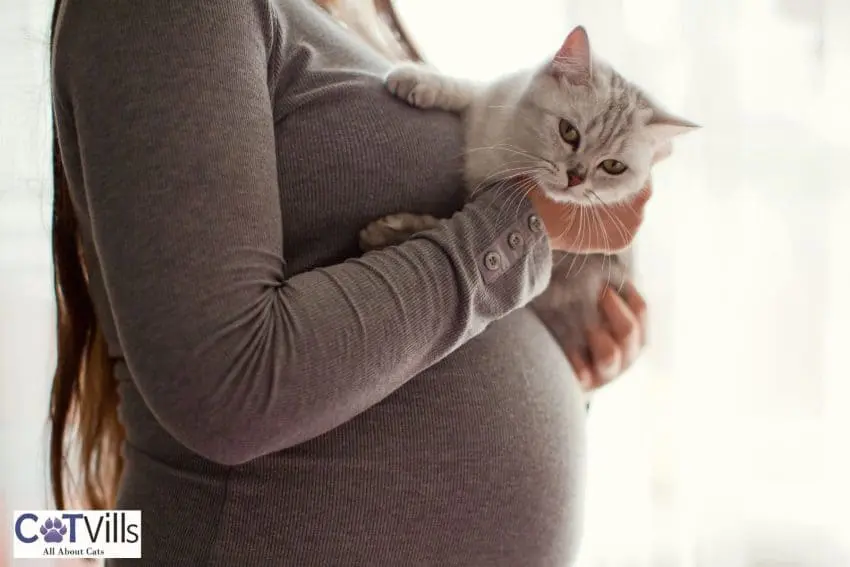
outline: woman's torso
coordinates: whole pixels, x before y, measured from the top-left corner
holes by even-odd
[[[415,566],[561,566],[574,554],[578,536],[584,443],[583,411],[577,385],[562,354],[538,319],[526,308],[507,317],[358,417],[312,441],[231,469],[207,462],[182,447],[157,424],[121,363],[117,366],[122,400],[121,414],[127,430],[126,469],[118,506],[143,510],[143,564],[166,566]],[[463,200],[461,177],[462,133],[458,119],[445,113],[417,111],[389,97],[380,83],[388,64],[303,0],[278,0],[288,40],[277,48],[284,60],[280,73],[270,77],[273,98],[287,276],[357,256],[357,231],[374,218],[401,210],[449,216]],[[351,189],[345,203],[336,198],[340,186]]]

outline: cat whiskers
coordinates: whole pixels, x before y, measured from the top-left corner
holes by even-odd
[[[578,216],[578,230],[576,231],[579,239],[578,244],[578,248],[582,247],[587,234],[584,227],[585,221],[585,206],[579,206],[581,207],[568,209],[569,212],[560,219],[564,221],[564,227],[560,237],[570,231]],[[587,260],[587,255],[583,254],[565,254],[560,257],[558,261],[553,267],[558,267],[565,260],[569,257],[571,257],[570,265],[564,275],[564,279],[568,279],[573,274],[573,270],[576,266],[576,262],[582,257],[582,264],[575,273],[579,273]]]
[[[607,265],[607,270],[605,284],[605,289],[611,286],[611,282],[613,274],[614,264],[613,258],[607,254],[602,254],[601,259],[602,269],[604,273]],[[605,248],[609,248],[609,237],[607,231],[603,229],[604,222],[599,211],[599,207],[594,207],[593,211],[598,221],[599,227],[605,247]],[[605,207],[602,208],[613,220],[620,220],[611,216],[610,211]],[[621,291],[619,288],[617,292]]]
[[[604,228],[604,221],[601,217],[598,207],[595,206],[591,209],[597,222],[597,229],[606,250],[609,246],[609,237],[607,232]],[[611,279],[613,272],[613,263],[607,254],[602,254],[601,257],[602,269],[604,272],[607,263],[608,268],[604,287],[607,288],[611,286]],[[606,213],[610,214],[607,209],[603,207]]]
[[[597,214],[599,213],[595,209],[601,209],[613,223],[615,228],[619,231],[619,236],[623,237],[623,242],[629,242],[634,235],[632,233],[619,218],[615,217],[609,210],[610,204],[605,203],[603,199],[595,192],[591,190],[588,190],[588,194],[595,198],[602,206],[594,209]],[[626,202],[624,203],[618,203],[617,206],[627,207],[631,212],[635,212],[630,203]],[[599,220],[602,221],[601,217]]]
[[[601,209],[609,218],[613,223],[615,228],[619,231],[620,236],[624,238],[624,242],[629,241],[633,236],[632,232],[623,224],[623,222],[612,214],[600,196],[591,190],[587,190],[589,194],[597,199],[603,207],[595,207],[594,212],[598,216],[600,212],[596,209]],[[611,282],[611,277],[613,273],[613,259],[606,257],[602,259],[608,261],[608,274],[606,286],[610,286]],[[623,203],[618,205],[628,207],[633,213],[634,211],[630,203]],[[621,282],[616,291],[621,292],[624,282]],[[600,224],[604,221],[600,218]],[[607,245],[607,235],[606,237],[606,247]]]
[[[514,153],[526,158],[533,160],[537,160],[550,162],[539,156],[532,154],[529,152],[511,144],[502,143],[487,146],[483,146],[475,148],[468,148],[466,151],[467,154],[472,152],[486,150],[502,150]]]
[[[509,210],[515,205],[515,209],[513,216],[518,216],[523,203],[523,199],[528,196],[531,191],[536,187],[537,184],[532,177],[524,177],[517,188],[519,190],[514,192],[511,196],[505,207],[505,210]]]
[[[506,165],[514,167],[504,167],[492,172],[484,178],[479,181],[475,186],[470,189],[469,194],[470,199],[477,196],[478,192],[484,188],[497,182],[523,177],[532,178],[539,182],[543,180],[539,176],[543,173],[552,174],[549,169],[540,165],[523,162],[513,162]]]
[[[516,176],[531,175],[542,173],[557,175],[557,165],[550,160],[508,143],[497,143],[492,145],[466,149],[466,157],[473,152],[484,151],[500,151],[514,154],[513,159],[507,159],[503,160],[506,166],[516,166],[508,167],[492,172],[486,177],[470,192],[470,196],[475,196],[480,189],[496,177],[501,177],[510,172],[516,172]]]
[[[492,172],[469,191],[471,199],[487,186],[495,186],[491,189],[497,192],[508,191],[509,193],[501,210],[508,212],[517,204],[516,212],[518,213],[523,197],[527,196],[536,184],[535,180],[538,174],[547,170],[539,165],[522,162],[509,162],[505,165],[514,167],[504,167]],[[519,191],[514,191],[517,187],[509,182],[519,180]],[[499,203],[498,197],[493,203]],[[523,165],[515,165],[521,163]]]
[[[527,170],[523,170],[511,175],[503,175],[492,183],[481,183],[473,192],[473,194],[481,190],[484,185],[490,186],[497,196],[490,205],[495,207],[500,203],[499,214],[506,214],[512,211],[516,204],[516,209],[513,213],[518,214],[521,207],[523,198],[527,196],[534,187],[535,183],[529,175]],[[507,194],[503,200],[499,194],[505,191]],[[519,179],[519,184],[514,182]]]
[[[474,187],[470,191],[470,198],[476,196],[479,191],[484,187],[491,184],[519,177],[533,173],[541,168],[531,165],[524,164],[513,167],[505,167],[492,172],[483,179]],[[508,166],[513,165],[509,162]]]
[[[581,222],[579,228],[581,235],[580,245],[584,244],[585,236],[590,237],[592,231],[598,230],[598,226],[593,223],[594,218],[591,213],[593,213],[593,209],[582,203],[579,209]],[[581,263],[577,268],[576,273],[580,273],[586,265],[589,259],[589,254],[581,254]],[[576,261],[578,260],[579,256],[576,256],[569,270],[567,276],[571,273]],[[584,227],[585,221],[589,228],[590,229]],[[588,217],[586,221],[584,220],[586,215]]]
[[[478,151],[487,150],[506,151],[517,155],[528,160],[533,165],[530,167],[540,167],[541,162],[550,168],[549,172],[555,174],[557,171],[557,166],[553,161],[522,149],[514,145],[506,143],[500,143],[487,146],[466,149],[466,154]]]
[[[470,199],[485,187],[494,183],[501,184],[493,190],[511,190],[510,185],[500,182],[508,180],[520,178],[520,190],[510,195],[502,210],[511,211],[515,200],[517,207],[517,213],[523,197],[527,196],[532,189],[541,182],[540,174],[545,173],[552,175],[557,174],[557,166],[550,160],[534,154],[508,143],[499,143],[491,145],[467,149],[466,154],[483,150],[492,151],[501,151],[515,155],[513,160],[506,160],[505,167],[489,174],[474,187],[470,190]]]
[[[470,190],[470,199],[476,196],[480,191],[489,186],[493,186],[492,190],[498,192],[509,191],[509,199],[514,197],[512,190],[513,186],[510,182],[518,179],[522,181],[524,186],[526,180],[534,175],[536,168],[524,166],[509,168],[503,168],[490,174]],[[494,203],[498,202],[497,198]],[[523,195],[527,194],[526,191]]]

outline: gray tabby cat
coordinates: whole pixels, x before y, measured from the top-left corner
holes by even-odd
[[[653,156],[669,149],[672,138],[699,126],[666,112],[638,88],[591,54],[587,32],[579,25],[568,36],[554,58],[538,68],[522,70],[483,85],[442,75],[424,65],[404,64],[391,70],[386,79],[387,88],[396,96],[421,109],[433,108],[460,113],[464,119],[466,139],[465,179],[471,195],[481,187],[520,177],[534,181],[551,200],[589,205],[612,204],[632,198],[648,183]],[[599,322],[598,298],[605,284],[621,289],[632,270],[626,250],[616,255],[554,253],[552,280],[547,290],[532,302],[532,307],[565,348],[586,349],[586,328]],[[433,227],[439,220],[431,216],[402,213],[376,220],[359,233],[363,251],[400,243],[414,233]],[[606,213],[598,208],[586,208],[585,223],[592,216]],[[505,205],[510,207],[511,195],[506,195]]]

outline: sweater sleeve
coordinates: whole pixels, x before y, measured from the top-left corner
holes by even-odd
[[[270,50],[286,31],[263,0],[236,2],[229,0],[87,0],[68,4],[55,37],[54,104],[62,148],[72,148],[79,160],[80,182],[71,188],[87,218],[121,348],[135,385],[160,424],[188,449],[222,464],[238,464],[321,435],[369,408],[484,329],[491,322],[526,304],[547,286],[551,264],[549,244],[529,201],[501,209],[490,191],[437,227],[401,245],[287,278],[284,274],[281,209],[268,72]]]

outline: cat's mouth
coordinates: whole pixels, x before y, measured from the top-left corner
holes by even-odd
[[[575,173],[568,173],[567,180],[567,188],[571,188],[578,185],[582,184],[585,180],[583,176]]]

